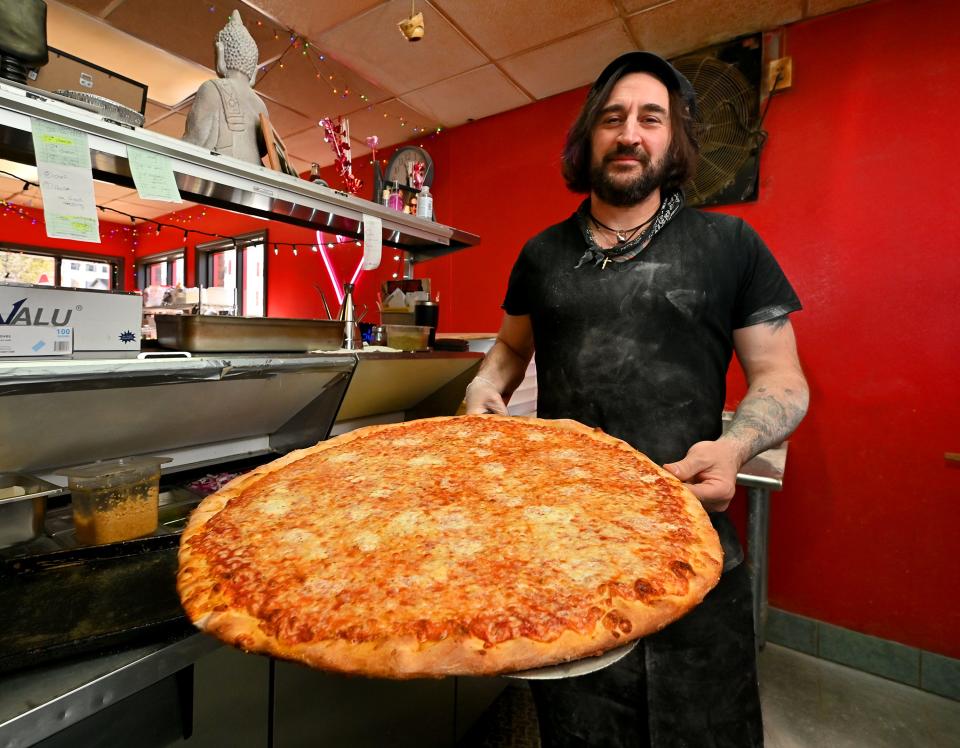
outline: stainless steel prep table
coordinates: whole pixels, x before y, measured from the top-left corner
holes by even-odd
[[[758,649],[765,645],[765,630],[768,607],[768,548],[770,497],[771,491],[782,490],[788,443],[784,442],[780,445],[765,451],[743,465],[737,476],[737,484],[747,488],[747,561],[751,576],[754,610],[754,623]]]

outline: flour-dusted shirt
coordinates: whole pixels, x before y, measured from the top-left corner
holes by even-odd
[[[539,418],[572,418],[622,439],[660,464],[681,459],[694,442],[719,438],[728,366],[733,354],[733,330],[770,320],[801,308],[800,302],[775,259],[755,231],[739,218],[683,207],[635,258],[618,264],[576,266],[587,244],[574,215],[544,231],[526,243],[512,271],[503,308],[510,315],[530,315],[537,358]]]

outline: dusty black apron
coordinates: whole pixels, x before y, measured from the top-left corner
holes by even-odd
[[[718,585],[692,613],[642,641],[630,655],[606,669],[580,677],[553,681],[531,681],[543,748],[751,748],[764,745],[755,660],[751,592],[745,563],[723,574]]]

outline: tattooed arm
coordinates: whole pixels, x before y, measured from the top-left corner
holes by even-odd
[[[794,333],[787,315],[769,321],[734,331],[734,346],[748,382],[748,392],[740,404],[726,433],[715,441],[698,442],[691,447],[684,459],[664,466],[687,483],[709,511],[724,511],[734,494],[736,474],[741,466],[758,453],[783,441],[799,424],[806,412],[808,403],[808,389],[798,358]]]

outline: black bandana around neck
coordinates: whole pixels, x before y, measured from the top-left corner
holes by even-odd
[[[622,262],[631,259],[641,252],[648,242],[677,214],[684,204],[683,192],[678,190],[668,194],[662,201],[654,218],[643,230],[629,240],[609,249],[604,249],[599,246],[593,234],[589,197],[585,199],[578,208],[575,215],[588,247],[575,266],[575,269],[591,264],[606,267],[607,262],[615,260]]]

